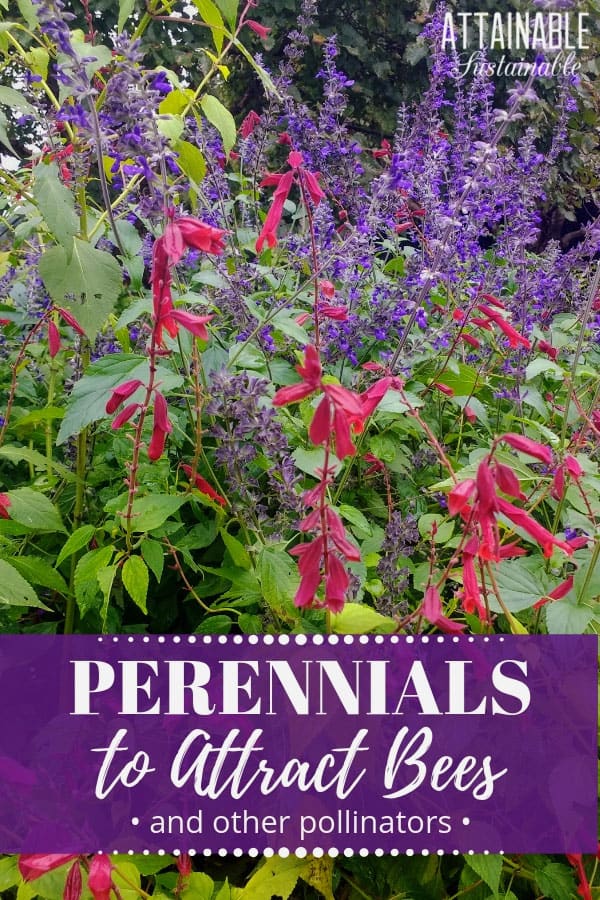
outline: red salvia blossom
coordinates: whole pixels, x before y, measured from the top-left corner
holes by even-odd
[[[485,315],[508,337],[510,346],[514,348],[522,346],[526,349],[531,349],[531,342],[517,331],[498,311],[485,304],[477,304],[477,309]],[[473,323],[477,320],[471,319]]]
[[[318,183],[318,174],[311,172],[304,167],[302,154],[292,150],[288,156],[288,161],[291,171],[281,174],[274,174],[266,176],[261,183],[260,187],[275,186],[275,190],[272,203],[256,243],[256,250],[260,254],[266,240],[269,247],[273,248],[277,242],[276,232],[282,217],[284,205],[294,182],[299,183],[303,196],[305,190],[316,206],[325,195]]]
[[[96,854],[92,859],[89,869],[88,882],[88,888],[95,900],[110,900],[110,894],[113,886],[112,877],[112,865],[108,856],[104,854]]]
[[[32,881],[44,874],[76,858],[76,854],[21,854],[18,859],[18,867],[21,874],[25,881]]]
[[[82,881],[81,870],[79,861],[76,861],[69,870],[65,883],[63,894],[63,900],[80,900],[82,892]]]
[[[159,459],[164,450],[167,434],[172,433],[172,426],[168,417],[168,409],[166,400],[163,394],[159,391],[155,389],[154,396],[153,427],[151,438],[148,449],[148,456],[151,461]]]
[[[142,386],[142,381],[138,379],[133,379],[123,383],[114,389],[106,405],[106,412],[110,414],[116,411],[119,406],[132,396],[138,388]]]
[[[555,348],[545,340],[540,340],[537,345],[540,350],[548,356],[551,360],[555,361],[558,355],[558,348]]]
[[[517,450],[539,460],[549,466],[552,465],[553,458],[551,449],[525,436],[511,433],[501,435],[501,440]]]
[[[579,885],[577,891],[584,900],[593,900],[591,888],[584,868],[582,854],[566,854],[567,859],[569,862],[576,870],[579,881]]]
[[[61,347],[60,334],[56,324],[53,320],[48,320],[48,345],[50,357],[53,358],[57,355]]]
[[[283,406],[302,400],[320,388],[322,373],[322,369],[318,352],[313,345],[308,345],[305,349],[304,364],[296,366],[296,371],[300,374],[302,381],[296,384],[280,388],[273,398],[273,406]]]
[[[566,485],[564,476],[568,474],[571,479],[577,482],[583,474],[583,470],[575,457],[569,455],[565,457],[564,462],[557,467],[551,489],[551,495],[554,499],[561,500],[564,495]]]
[[[203,477],[196,473],[193,479],[195,487],[202,493],[206,495],[211,499],[225,507],[227,503],[226,499],[219,494],[215,490]],[[190,480],[192,480],[193,472],[191,465],[183,464],[182,469]]]
[[[10,499],[8,495],[4,493],[0,493],[0,518],[8,519],[9,517],[8,508],[10,507],[11,503]]]
[[[380,149],[375,149],[371,151],[373,156],[375,159],[382,158],[392,158],[393,154],[392,148],[390,143],[387,139],[383,139],[380,145]]]
[[[426,590],[422,604],[420,608],[420,613],[433,625],[443,631],[450,634],[456,634],[460,633],[464,630],[465,626],[448,618],[443,615],[441,597],[438,588],[434,585],[430,585]]]
[[[193,217],[187,216],[176,217],[171,213],[164,234],[155,241],[153,248],[153,255],[151,279],[153,291],[153,308],[157,343],[162,344],[164,328],[173,339],[177,334],[180,325],[207,340],[208,334],[203,326],[211,317],[201,317],[175,309],[173,305],[171,290],[172,280],[172,269],[182,257],[187,247],[218,255],[222,254],[224,249],[223,238],[227,231],[209,225]]]
[[[57,310],[63,320],[73,328],[76,332],[82,336],[85,336],[85,331],[74,316],[67,310],[57,306]]]
[[[551,557],[553,550],[553,545],[559,548],[569,555],[572,555],[573,551],[572,547],[565,541],[560,540],[549,531],[541,525],[524,510],[517,507],[501,498],[498,498],[498,510],[517,526],[521,528],[529,534],[533,539],[537,543],[542,547],[544,556]]]
[[[572,590],[574,583],[574,575],[571,575],[562,582],[544,597],[538,601],[533,606],[534,609],[540,608],[547,603],[553,600],[558,600],[562,599]]]
[[[263,40],[265,40],[270,32],[271,29],[252,19],[246,19],[244,24],[246,25],[254,32]]]
[[[141,407],[141,403],[132,403],[123,408],[117,415],[111,424],[111,430],[117,430],[130,420]]]
[[[240,127],[240,136],[244,139],[248,138],[254,131],[261,121],[261,116],[253,110],[251,110],[244,119]]]

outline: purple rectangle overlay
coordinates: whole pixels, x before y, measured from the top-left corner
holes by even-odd
[[[368,636],[168,636],[0,636],[0,852],[192,851],[339,850],[396,852],[595,853],[597,846],[597,640],[595,636],[441,637]]]

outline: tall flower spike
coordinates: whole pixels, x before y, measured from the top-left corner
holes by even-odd
[[[277,242],[276,232],[282,217],[285,202],[295,181],[306,190],[315,206],[326,196],[318,184],[318,174],[309,172],[304,166],[302,154],[297,151],[291,151],[287,158],[291,171],[281,174],[274,174],[266,176],[261,183],[260,187],[276,185],[272,203],[256,243],[256,250],[260,254],[266,240],[269,247],[273,248]]]

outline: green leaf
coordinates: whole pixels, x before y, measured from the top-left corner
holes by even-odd
[[[369,606],[350,602],[346,603],[341,613],[332,616],[332,628],[335,633],[346,634],[365,634],[375,631],[379,633],[392,633],[396,627],[394,620],[379,613]]]
[[[6,459],[15,464],[25,462],[39,469],[46,469],[48,465],[48,461],[46,457],[38,451],[30,448],[16,445],[6,445],[0,448],[0,457]],[[75,477],[71,471],[64,465],[54,460],[50,460],[50,467],[61,475],[62,478],[68,481],[74,481]],[[23,419],[19,419],[16,423],[16,428],[18,429]],[[64,409],[60,412],[64,413]]]
[[[251,560],[249,555],[241,542],[236,538],[231,535],[224,529],[219,529],[219,533],[228,551],[235,566],[247,570],[251,569]]]
[[[149,377],[149,364],[147,359],[133,354],[108,354],[91,364],[86,373],[74,386],[67,403],[67,410],[57,436],[57,444],[62,444],[70,437],[79,433],[84,427],[97,420],[106,417],[106,403],[112,391],[124,381],[138,379],[146,383]],[[174,374],[162,366],[158,366],[156,376],[161,383],[162,391],[169,391],[181,385],[183,380],[181,376]],[[143,387],[138,395],[133,395],[129,402],[135,402],[143,397]]]
[[[257,570],[263,596],[272,611],[281,618],[288,618],[290,613],[294,611],[294,597],[299,584],[299,577],[297,567],[292,559],[284,549],[271,549],[265,546],[259,557]]]
[[[5,857],[0,860],[0,895],[7,891],[12,887],[18,884],[22,879],[17,866],[17,857],[10,857]]]
[[[175,143],[175,149],[178,155],[178,164],[183,172],[197,185],[202,182],[206,174],[207,169],[205,159],[201,151],[193,144],[187,141],[180,140]]]
[[[239,0],[216,0],[216,5],[218,6],[231,29],[233,31],[236,23]]]
[[[98,569],[97,574],[97,581],[103,596],[103,602],[100,614],[103,631],[106,627],[106,623],[111,594],[114,581],[118,571],[118,566],[115,564]]]
[[[146,538],[141,543],[141,548],[142,556],[147,565],[154,575],[157,582],[160,582],[164,566],[164,552],[161,544],[157,541]]]
[[[141,879],[139,870],[131,862],[127,856],[120,855],[115,857],[111,857],[111,861],[117,868],[113,870],[112,877],[115,885],[119,892],[116,896],[120,896],[124,900],[139,900],[140,896]]]
[[[373,530],[369,522],[362,512],[354,507],[346,504],[341,504],[338,510],[341,517],[350,523],[361,538],[371,537],[373,534]]]
[[[201,98],[201,107],[206,117],[209,121],[219,132],[222,138],[225,152],[227,156],[235,144],[237,135],[235,121],[228,109],[213,95],[208,94]]]
[[[29,583],[38,585],[63,594],[69,593],[69,589],[62,575],[45,560],[41,558],[32,556],[11,557],[10,562]]]
[[[48,51],[42,47],[34,47],[23,55],[32,73],[40,76],[45,80],[47,79],[49,63],[50,59]]]
[[[61,518],[56,508],[45,495],[30,488],[25,487],[7,492],[10,499],[9,515],[11,519],[36,531],[47,532],[65,531]]]
[[[431,537],[433,527],[436,526],[437,529],[433,543],[444,544],[452,537],[454,530],[454,523],[452,520],[448,521],[444,521],[446,517],[441,514],[427,514],[420,517],[418,524],[419,531],[422,537],[427,538]]]
[[[126,22],[135,9],[135,0],[119,0],[119,12],[117,28],[118,32],[122,32]]]
[[[86,242],[74,237],[70,256],[65,247],[59,246],[53,247],[43,253],[39,263],[40,276],[55,303],[68,309],[78,321],[92,342],[113,310],[122,288],[122,274],[119,264],[110,253],[95,248]]]
[[[26,23],[30,29],[34,30],[38,24],[38,19],[34,4],[33,4],[32,0],[17,0],[17,5],[22,17],[25,19]]]
[[[0,560],[0,602],[6,603],[10,605],[41,608],[49,611],[49,608],[39,600],[35,591],[31,586],[14,567],[4,560]]]
[[[148,532],[159,527],[183,505],[189,498],[187,494],[174,495],[160,494],[150,494],[134,500],[132,511],[132,531],[137,532]]]
[[[70,250],[74,236],[79,232],[79,219],[75,210],[74,198],[72,193],[60,180],[58,168],[54,162],[47,165],[41,164],[35,167],[35,180],[32,191],[39,210],[50,231],[64,247]]]
[[[586,605],[573,603],[564,598],[563,600],[555,601],[546,605],[546,623],[549,634],[583,634],[594,617],[594,610]]]
[[[287,900],[294,889],[299,877],[311,884],[311,879],[319,874],[315,869],[315,859],[311,856],[300,858],[293,856],[282,858],[275,856],[264,861],[260,868],[255,871],[247,885],[238,895],[237,900],[263,900],[275,896],[279,897],[283,900]],[[331,900],[331,894],[325,894],[327,900]],[[320,883],[324,883],[322,878]]]
[[[488,855],[480,854],[466,856],[466,861],[468,865],[488,886],[495,895],[499,890],[503,861],[501,856],[492,854]]]
[[[186,888],[181,895],[181,900],[212,900],[214,889],[214,882],[207,874],[200,872],[192,872],[187,881]]]
[[[138,556],[131,556],[125,562],[122,569],[122,581],[125,588],[130,597],[145,615],[147,615],[147,610],[146,601],[149,582],[149,575],[148,568],[142,558]]]
[[[114,547],[107,546],[89,551],[78,561],[75,571],[74,584],[76,600],[82,617],[95,606],[100,588],[98,577],[98,572],[108,566],[112,558]]]
[[[36,110],[29,101],[25,98],[21,92],[10,87],[6,86],[0,86],[0,105],[8,106],[12,109],[16,109],[31,114],[35,114]]]
[[[560,381],[564,379],[565,375],[564,371],[558,364],[551,360],[546,358],[538,357],[527,365],[525,375],[525,381],[529,382],[542,373],[551,380]]]
[[[205,23],[210,26],[215,46],[218,53],[220,53],[223,45],[225,35],[224,32],[224,24],[223,19],[218,7],[210,0],[191,0]]]
[[[70,535],[59,553],[56,564],[58,566],[62,564],[68,557],[77,552],[84,547],[88,545],[95,533],[95,527],[91,525],[83,525]]]
[[[216,615],[211,615],[206,617],[197,628],[195,633],[204,634],[227,634],[231,631],[232,621],[230,617],[222,614],[218,614]]]
[[[544,562],[539,556],[525,559],[511,559],[503,561],[496,567],[496,579],[500,592],[500,596],[509,611],[514,613],[531,607],[552,589],[551,579],[546,575]],[[489,596],[491,610],[495,612],[503,612],[501,607],[491,592]]]
[[[540,869],[534,869],[535,880],[540,892],[550,900],[571,900],[576,887],[573,869],[559,863],[551,863],[545,865]]]
[[[4,113],[0,109],[0,143],[10,150],[16,158],[19,154],[12,145],[10,141],[8,136],[7,125],[7,119]]]

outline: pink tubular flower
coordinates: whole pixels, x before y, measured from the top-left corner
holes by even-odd
[[[123,408],[117,415],[111,424],[111,430],[117,430],[120,428],[134,416],[137,410],[141,408],[141,404],[137,403],[132,403]]]
[[[0,493],[0,518],[8,519],[9,517],[8,508],[10,507],[11,503],[10,499],[8,495],[4,493]]]
[[[567,859],[569,862],[576,870],[579,881],[579,884],[577,892],[584,900],[593,900],[591,889],[584,867],[582,854],[566,854]]]
[[[274,174],[266,176],[261,183],[260,187],[269,186],[276,186],[272,203],[256,243],[256,251],[260,254],[266,240],[269,247],[273,248],[277,242],[276,232],[282,217],[284,205],[294,182],[298,182],[304,197],[304,189],[310,196],[312,201],[316,206],[325,195],[318,183],[318,174],[309,172],[304,166],[302,154],[296,151],[291,151],[287,158],[291,171],[281,174]]]
[[[459,514],[469,508],[469,503],[475,492],[476,484],[474,479],[465,479],[453,487],[450,491],[448,497],[448,508],[451,516]]]
[[[200,338],[205,341],[208,341],[209,335],[205,325],[214,317],[212,315],[204,316],[199,316],[180,309],[174,309],[170,314],[170,319],[182,326],[195,336]]]
[[[517,499],[526,500],[526,495],[522,492],[519,480],[512,469],[505,464],[496,462],[493,469],[494,477],[499,488],[505,493]]]
[[[110,900],[110,895],[112,888],[112,865],[108,856],[101,854],[95,854],[90,864],[88,879],[88,888],[95,900]]]
[[[325,581],[325,604],[328,609],[335,614],[341,612],[344,606],[346,593],[350,580],[348,573],[339,558],[332,554],[329,559],[329,566]]]
[[[81,869],[79,861],[76,861],[69,870],[65,883],[63,895],[63,900],[80,900],[82,892],[82,882]]]
[[[85,336],[85,331],[79,323],[72,314],[68,311],[58,306],[57,310],[63,320],[73,328],[76,332],[82,336]]]
[[[534,609],[540,608],[550,601],[563,599],[572,589],[574,584],[574,575],[570,575],[569,577],[558,585],[550,592],[533,605]]]
[[[168,418],[168,409],[166,400],[161,392],[156,389],[154,404],[153,429],[150,442],[148,449],[148,456],[151,461],[159,459],[164,450],[167,434],[172,432],[172,426]]]
[[[248,138],[254,131],[261,121],[261,116],[253,110],[251,110],[244,119],[240,127],[240,136],[244,139]]]
[[[526,511],[519,508],[501,498],[498,498],[498,510],[517,526],[521,528],[529,534],[532,539],[542,547],[544,556],[549,557],[552,555],[552,547],[556,546],[563,550],[568,555],[572,555],[573,551],[572,547],[565,541],[559,539],[530,516]]]
[[[296,371],[300,374],[302,381],[296,384],[280,388],[274,396],[272,401],[274,406],[284,406],[302,400],[320,388],[322,373],[322,369],[318,352],[313,345],[306,345],[305,350],[304,364],[296,366]]]
[[[507,433],[502,435],[500,439],[515,449],[539,460],[549,466],[552,465],[553,458],[551,449],[525,436],[512,433]]]
[[[143,384],[141,380],[137,379],[132,379],[120,385],[113,390],[105,408],[108,414],[115,412],[117,408],[129,398]]]
[[[503,333],[508,337],[510,346],[515,348],[520,345],[527,349],[531,349],[531,342],[517,331],[497,310],[483,304],[477,304],[477,309],[485,315],[498,326]],[[476,320],[470,320],[473,322]]]
[[[186,246],[215,255],[221,255],[225,249],[223,241],[226,231],[209,225],[193,217],[187,216],[183,216],[173,220],[173,224],[179,228],[184,242]]]
[[[263,40],[267,39],[269,32],[270,34],[271,29],[254,20],[250,19],[246,19],[244,24],[246,25],[254,32]]]
[[[54,321],[50,319],[48,322],[48,345],[50,358],[53,358],[57,355],[61,348],[60,333]]]
[[[430,585],[425,592],[424,598],[420,610],[421,614],[433,625],[443,631],[450,634],[457,634],[464,631],[465,626],[448,618],[443,615],[442,608],[441,597],[439,591],[435,585]]]
[[[202,493],[208,496],[212,500],[225,507],[227,503],[226,499],[216,492],[212,486],[201,476],[196,473],[196,474],[193,480],[196,488]],[[192,478],[193,471],[190,465],[185,464],[181,467],[191,481]]]
[[[21,854],[18,859],[18,867],[22,876],[25,881],[32,881],[46,873],[76,858],[76,854]]]

